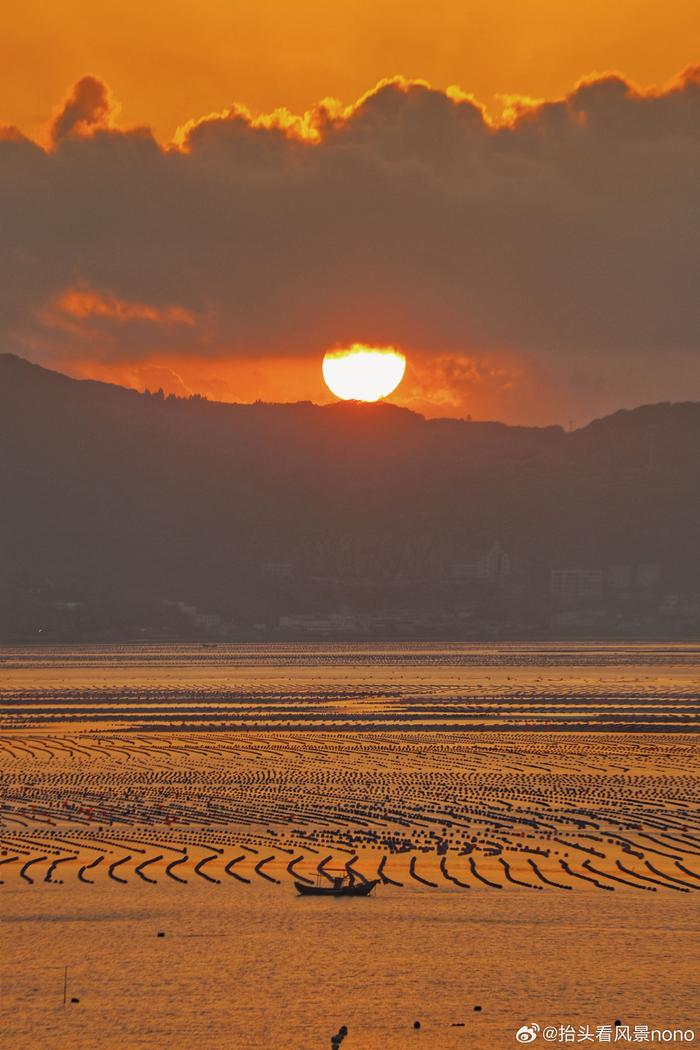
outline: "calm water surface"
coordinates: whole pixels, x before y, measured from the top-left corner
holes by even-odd
[[[383,889],[370,901],[311,901],[263,888],[157,886],[140,888],[97,887],[63,894],[59,887],[28,887],[3,896],[2,939],[2,1046],[111,1047],[294,1048],[329,1048],[331,1036],[343,1022],[350,1030],[342,1050],[402,1050],[407,1047],[496,1048],[515,1046],[514,1032],[522,1023],[590,1025],[624,1023],[700,1029],[697,976],[700,915],[696,897],[647,901],[628,896],[610,900],[603,894],[551,895],[429,892]],[[69,964],[69,995],[81,1000],[62,1009],[63,963]]]

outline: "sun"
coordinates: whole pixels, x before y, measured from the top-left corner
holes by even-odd
[[[330,391],[340,399],[374,402],[391,394],[403,379],[406,367],[406,359],[404,354],[392,347],[369,347],[362,344],[354,344],[348,348],[329,351],[325,354],[322,365],[323,377]]]

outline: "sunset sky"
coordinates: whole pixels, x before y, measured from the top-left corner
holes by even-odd
[[[648,401],[700,398],[700,316],[696,264],[700,254],[700,25],[696,0],[546,3],[438,2],[423,6],[378,0],[328,5],[312,0],[264,5],[213,0],[204,9],[189,0],[164,5],[69,2],[53,5],[31,1],[0,12],[0,349],[79,376],[230,400],[331,400],[320,370],[326,349],[356,343],[399,347],[407,357],[406,377],[392,399],[429,415],[468,415],[520,423],[583,423],[596,415]]]

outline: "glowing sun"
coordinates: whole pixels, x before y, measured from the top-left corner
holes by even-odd
[[[329,351],[325,354],[322,365],[323,377],[329,389],[340,399],[373,402],[388,396],[397,388],[404,376],[407,358],[393,347],[375,348],[354,343],[350,348]]]

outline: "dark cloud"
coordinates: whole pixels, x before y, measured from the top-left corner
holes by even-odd
[[[107,86],[98,78],[91,76],[84,76],[75,85],[71,93],[54,119],[51,125],[51,139],[54,145],[72,135],[89,133],[97,128],[109,127],[118,110]]]
[[[544,404],[566,395],[590,405],[591,415],[604,402],[700,395],[697,260],[700,254],[700,69],[690,69],[666,91],[642,95],[617,74],[582,83],[564,100],[520,107],[513,125],[494,128],[470,98],[403,81],[385,82],[347,111],[329,103],[301,120],[284,113],[257,119],[238,107],[185,128],[178,145],[164,148],[145,130],[118,131],[112,127],[114,106],[106,86],[91,76],[81,79],[52,125],[52,148],[44,151],[16,134],[0,136],[0,336],[3,347],[48,363],[89,356],[106,361],[144,361],[170,352],[210,358],[308,355],[350,340],[393,344],[440,357],[440,382],[449,378],[446,354],[498,371],[501,354],[550,385]],[[72,292],[84,297],[79,316],[65,308]],[[460,362],[455,383],[466,382]]]

